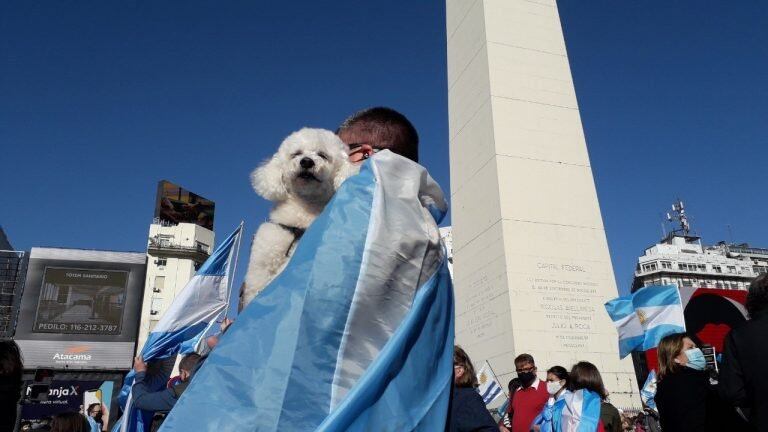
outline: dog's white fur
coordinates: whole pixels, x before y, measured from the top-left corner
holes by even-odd
[[[242,309],[270,282],[281,272],[292,254],[297,242],[294,233],[279,224],[305,230],[320,213],[344,180],[356,172],[356,167],[348,161],[348,148],[333,132],[322,129],[304,128],[286,137],[272,158],[253,171],[251,175],[252,185],[258,195],[275,203],[269,215],[269,221],[262,224],[254,236],[240,305]],[[310,168],[307,159],[312,161]]]

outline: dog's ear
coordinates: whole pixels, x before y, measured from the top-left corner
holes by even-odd
[[[251,182],[253,187],[257,194],[270,201],[280,201],[285,200],[289,195],[282,177],[282,162],[276,154],[269,160],[254,170],[251,174]]]
[[[354,164],[350,162],[346,159],[346,153],[345,153],[341,163],[335,174],[334,179],[334,190],[337,190],[346,179],[351,176],[357,174],[359,170],[359,166]]]

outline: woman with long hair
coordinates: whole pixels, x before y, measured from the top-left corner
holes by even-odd
[[[473,364],[464,350],[459,346],[454,347],[454,386],[451,399],[450,420],[450,432],[468,432],[472,431],[483,432],[498,432],[499,428],[486,408],[482,398],[476,389],[479,385]]]
[[[684,332],[665,336],[659,343],[657,350],[658,360],[658,382],[655,400],[659,413],[662,429],[682,432],[693,431],[718,431],[727,429],[733,432],[741,429],[733,411],[724,408],[728,405],[721,401],[717,393],[716,380],[711,378],[709,372],[705,370],[706,361],[702,352],[691,337]]]
[[[563,366],[554,366],[547,370],[547,378],[546,380],[547,390],[550,396],[544,408],[534,421],[532,430],[536,432],[551,432],[553,429],[553,420],[554,406],[555,402],[563,398],[567,394],[568,372]]]
[[[556,401],[553,410],[552,430],[556,432],[571,432],[580,431],[610,432],[621,431],[621,419],[617,409],[607,402],[608,394],[599,371],[595,365],[582,360],[573,366],[568,378],[568,391],[563,397]]]

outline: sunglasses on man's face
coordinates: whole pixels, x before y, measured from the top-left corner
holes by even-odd
[[[354,143],[348,144],[349,150],[349,154],[350,160],[355,161],[366,159],[371,156],[368,154],[361,154],[362,146],[366,144],[371,144],[368,142],[360,142],[358,143]],[[371,147],[371,153],[375,154],[382,150],[382,148]]]

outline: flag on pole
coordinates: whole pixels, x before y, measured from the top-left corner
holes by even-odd
[[[145,362],[162,361],[171,366],[162,368],[159,376],[153,377],[152,381],[158,391],[164,388],[177,354],[186,354],[194,352],[201,352],[206,337],[215,333],[217,325],[227,314],[231,297],[233,268],[236,263],[243,226],[242,222],[216,249],[179,294],[151,332],[143,347],[140,355]],[[131,408],[130,390],[134,381],[135,373],[133,369],[126,377],[125,383],[118,398],[124,413],[119,423],[112,431],[131,432],[146,432],[150,430],[153,413]]]
[[[644,331],[639,318],[634,309],[631,296],[624,296],[608,301],[605,305],[605,309],[612,320],[617,330],[619,339],[619,350],[620,358],[624,358],[633,351],[641,348],[644,341]]]
[[[659,342],[664,336],[685,331],[685,323],[681,298],[678,288],[674,284],[664,286],[648,286],[640,289],[630,296],[619,297],[605,303],[605,307],[617,330],[619,338],[619,353],[621,358],[626,357],[631,351],[643,351],[657,347]]]
[[[648,350],[657,347],[660,340],[665,336],[671,334],[685,332],[685,323],[681,298],[677,285],[667,285],[665,286],[647,286],[634,293],[632,298],[633,306],[644,331],[644,339],[642,350]]]
[[[161,431],[263,431],[444,431],[452,382],[454,324],[452,289],[445,250],[440,241],[437,225],[448,209],[441,189],[421,166],[385,149],[363,163],[360,173],[346,180],[302,237],[285,269],[244,309],[195,376],[163,424]]]
[[[499,396],[502,394],[502,386],[499,384],[491,370],[490,366],[487,359],[477,375],[478,382],[479,384],[478,391],[482,397],[485,404],[488,405]]]

